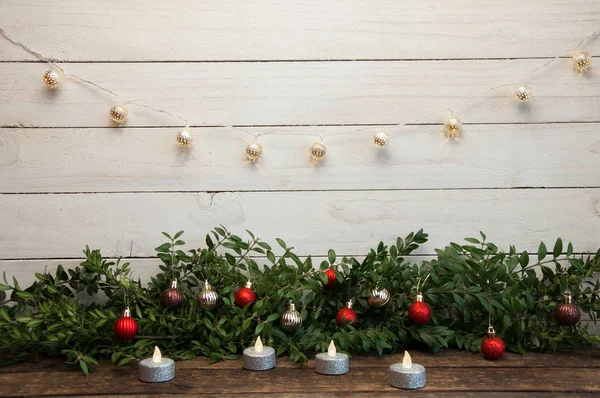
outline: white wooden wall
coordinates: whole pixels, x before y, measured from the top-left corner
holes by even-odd
[[[161,231],[185,230],[188,243],[201,246],[205,232],[219,223],[241,234],[246,227],[266,239],[284,238],[302,254],[324,255],[330,247],[340,254],[359,255],[378,243],[423,227],[431,237],[418,254],[425,258],[436,248],[483,230],[500,246],[518,242],[519,249],[536,250],[540,239],[552,243],[557,236],[574,243],[579,253],[600,248],[600,37],[585,47],[595,58],[596,67],[584,76],[574,73],[567,58],[523,81],[533,88],[535,99],[523,107],[512,98],[512,87],[496,90],[464,107],[457,106],[468,97],[515,79],[574,46],[600,27],[599,0],[501,0],[388,0],[219,1],[0,0],[0,27],[38,52],[64,63],[67,72],[93,80],[130,99],[178,113],[194,124],[195,146],[188,152],[179,151],[173,139],[181,121],[130,105],[130,119],[124,128],[113,128],[106,113],[116,100],[90,87],[69,80],[56,92],[46,90],[40,79],[47,66],[0,38],[0,268],[26,281],[45,265],[76,264],[86,243],[107,255],[133,257],[137,272],[146,277],[157,269],[152,249],[162,242]],[[443,108],[452,108],[466,122],[463,141],[446,142],[441,135],[444,112],[403,128],[389,126],[391,145],[381,152],[372,146],[372,135],[385,125],[407,122]],[[252,138],[247,134],[274,133],[260,138],[265,152],[257,165],[245,163],[242,148]],[[320,167],[308,162],[308,146],[322,134],[330,152]],[[224,124],[242,125],[243,131],[207,126]]]

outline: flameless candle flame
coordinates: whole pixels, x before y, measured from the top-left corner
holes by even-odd
[[[155,346],[154,353],[153,352],[152,362],[157,363],[161,362],[162,358],[161,352],[157,346]]]
[[[335,345],[332,339],[328,348],[328,356],[333,357],[335,357],[337,353]]]
[[[261,340],[260,336],[259,336],[256,341],[255,346],[254,345],[255,352],[259,352],[257,353],[263,352],[263,344]]]
[[[405,352],[403,360],[403,366],[401,366],[405,369],[410,369],[412,366],[412,360],[410,355],[407,350]]]

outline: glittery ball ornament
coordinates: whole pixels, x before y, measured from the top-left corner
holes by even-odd
[[[115,335],[118,340],[126,341],[131,340],[137,335],[138,327],[137,322],[131,317],[131,313],[128,307],[123,312],[122,317],[118,319],[115,323],[113,328]]]
[[[176,141],[180,146],[184,147],[188,147],[192,145],[192,135],[189,129],[185,128],[182,130],[177,132],[176,137]]]
[[[488,329],[488,333],[486,337],[482,340],[481,347],[481,351],[486,359],[495,360],[501,358],[505,353],[506,347],[504,341],[500,338],[496,336],[494,328],[490,326]]]
[[[263,150],[262,146],[257,142],[254,141],[247,144],[245,150],[246,157],[249,161],[253,162],[258,160],[262,154],[262,150]]]
[[[310,151],[311,157],[314,160],[318,160],[323,159],[326,155],[327,151],[327,147],[324,143],[319,141],[312,144]]]
[[[301,314],[295,309],[295,305],[291,300],[286,311],[282,314],[280,323],[282,328],[286,331],[291,332],[296,331],[302,324],[302,319]]]
[[[454,116],[446,120],[444,125],[446,134],[449,138],[453,138],[458,139],[460,135],[460,132],[462,128],[462,122],[458,117]]]
[[[532,91],[530,87],[526,85],[520,85],[515,92],[516,99],[522,102],[526,102],[532,98]]]
[[[54,89],[57,88],[62,81],[63,79],[63,75],[61,71],[52,69],[47,71],[46,71],[43,76],[43,80],[46,85],[50,88]]]
[[[572,303],[572,297],[570,292],[566,292],[563,296],[564,302],[557,305],[555,312],[555,318],[560,325],[565,326],[573,326],[577,324],[580,320],[581,314],[579,309],[576,305]]]
[[[171,287],[162,292],[160,298],[162,306],[169,309],[176,309],[182,306],[185,302],[185,297],[183,293],[178,289],[177,284],[177,280],[173,279],[171,283]]]
[[[325,271],[325,273],[327,277],[327,283],[323,286],[327,289],[331,289],[337,283],[337,279],[335,271],[333,268],[330,268]]]
[[[429,305],[423,301],[423,297],[421,294],[417,294],[415,302],[409,307],[408,314],[409,319],[416,325],[422,325],[428,323],[432,317],[432,313],[431,309]]]
[[[592,64],[592,58],[589,53],[588,53],[584,51],[578,51],[573,57],[573,66],[576,71],[581,72],[585,72]]]
[[[240,288],[234,295],[235,299],[235,303],[238,307],[243,308],[248,305],[252,306],[256,300],[256,296],[255,292],[251,288],[252,284],[249,280],[244,287]]]
[[[384,132],[379,132],[374,135],[374,144],[378,147],[386,147],[389,141],[389,135]]]
[[[124,105],[119,104],[112,106],[109,113],[111,119],[114,123],[121,124],[125,122],[127,118],[128,114],[128,110],[127,109]]]
[[[368,301],[371,306],[378,307],[382,307],[389,302],[390,296],[389,292],[388,290],[384,288],[385,289],[373,289],[369,298]]]
[[[201,292],[198,298],[199,303],[202,308],[207,309],[212,309],[217,305],[219,297],[216,291],[214,291],[210,284],[206,281],[205,281]]]
[[[358,316],[352,308],[353,304],[351,299],[345,308],[339,310],[336,316],[336,321],[339,326],[349,325],[354,326],[358,321]]]

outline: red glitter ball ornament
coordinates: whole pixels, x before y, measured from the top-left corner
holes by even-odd
[[[243,308],[247,305],[252,306],[256,300],[256,296],[255,292],[251,289],[252,283],[248,281],[245,287],[239,289],[234,295],[235,299],[235,303],[238,307]]]
[[[500,338],[496,337],[494,328],[490,326],[488,329],[488,335],[482,340],[481,347],[481,351],[486,359],[495,360],[500,358],[504,356],[506,348],[504,341]]]
[[[352,308],[353,304],[351,299],[345,308],[339,310],[336,316],[336,321],[339,326],[350,325],[354,326],[358,321],[358,316]]]
[[[171,309],[176,309],[182,306],[185,302],[185,297],[183,293],[177,288],[177,280],[173,279],[171,283],[171,287],[162,292],[160,299],[163,307]]]
[[[409,307],[408,314],[409,318],[414,324],[418,325],[422,325],[427,323],[431,320],[432,316],[432,312],[430,306],[423,302],[423,297],[421,294],[417,294],[415,302]]]
[[[117,339],[125,341],[131,340],[137,335],[138,327],[137,322],[131,317],[131,313],[128,307],[123,312],[122,317],[115,322],[113,330]]]
[[[555,318],[560,325],[565,326],[573,326],[577,324],[580,320],[581,314],[579,309],[576,305],[572,303],[572,297],[570,292],[565,292],[563,298],[564,296],[564,302],[557,305],[555,312]]]
[[[325,288],[330,289],[337,283],[337,278],[335,272],[333,268],[330,268],[325,271],[328,280],[327,282],[324,286]]]

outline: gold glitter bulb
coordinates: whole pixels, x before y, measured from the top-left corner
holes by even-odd
[[[389,135],[384,132],[378,132],[373,136],[374,144],[378,147],[386,147],[389,141]]]
[[[245,152],[247,160],[251,161],[253,162],[258,160],[262,154],[262,147],[258,142],[254,141],[252,142],[251,142],[246,145]]]
[[[530,87],[526,85],[520,85],[515,92],[516,99],[522,102],[526,102],[532,98],[532,91]]]
[[[179,131],[176,135],[176,141],[180,146],[184,147],[188,147],[192,145],[192,135],[189,129],[185,128],[183,130]]]
[[[109,113],[111,118],[114,123],[121,124],[125,122],[127,118],[128,114],[128,110],[127,109],[124,105],[119,104],[112,106]]]
[[[318,141],[320,142],[317,142],[313,143],[310,149],[311,158],[314,160],[319,160],[325,157],[326,153],[327,153],[327,149],[326,145],[322,142]]]
[[[448,137],[458,139],[459,137],[462,126],[462,122],[458,117],[454,116],[446,120],[444,125],[446,134]]]
[[[46,85],[50,88],[54,89],[57,88],[63,79],[63,75],[61,71],[59,70],[52,69],[47,71],[46,71],[43,76],[43,80]]]
[[[582,51],[578,51],[573,57],[573,65],[574,69],[578,72],[585,72],[592,64],[592,58],[588,52]]]

